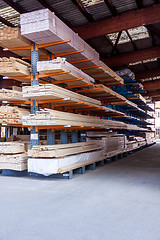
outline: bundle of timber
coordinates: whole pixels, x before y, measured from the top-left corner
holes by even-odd
[[[138,144],[138,143],[135,139],[131,138],[125,136],[125,150],[127,151],[131,151],[137,149],[139,147]]]
[[[2,57],[4,58],[0,58],[0,75],[6,76],[9,77],[13,77],[15,80],[17,76],[18,77],[17,80],[21,81],[25,81],[23,79],[19,79],[19,77],[27,76],[30,75],[30,64],[18,58],[10,57],[11,58]]]
[[[52,60],[46,61],[41,61],[37,62],[37,71],[41,74],[52,74],[54,75],[50,77],[52,77],[56,80],[66,80],[66,84],[69,85],[78,85],[85,84],[89,83],[94,82],[94,79],[88,75],[71,64],[67,62],[65,58],[61,58],[59,57],[57,58]],[[77,81],[71,81],[67,82],[68,78],[70,80],[77,79],[81,79]],[[65,73],[63,74],[58,74],[60,73]]]
[[[0,109],[0,123],[3,124],[22,124],[22,116],[27,116],[29,115],[29,111],[28,110],[17,107],[7,106],[1,106]]]
[[[12,48],[27,47],[31,46],[31,41],[30,41],[26,38],[22,36],[20,32],[20,28],[16,27],[5,27],[0,29],[0,46],[6,49],[7,50],[8,48]],[[23,50],[17,49],[16,50],[12,49],[11,51],[20,56],[27,57],[31,55],[31,51],[30,49],[26,50],[28,49]],[[47,51],[45,50],[40,50],[40,55],[42,55],[42,56],[47,54]]]
[[[141,147],[146,145],[146,141],[145,138],[136,136],[128,136],[127,140],[128,139],[130,141],[136,141],[138,143],[138,147]]]
[[[139,131],[138,136],[144,137],[142,138],[145,138],[146,142],[148,145],[154,143],[155,141],[155,133],[153,132],[140,132]]]
[[[94,143],[92,142],[89,143],[85,142],[83,143],[79,143],[65,144],[55,145],[37,146],[33,147],[28,153],[28,155],[32,157],[28,159],[28,171],[38,173],[47,176],[54,174],[66,172],[75,169],[104,159],[103,151]]]
[[[86,69],[84,67],[84,72],[85,72],[91,76],[97,81],[106,85],[109,87],[115,86],[118,85],[122,85],[124,84],[124,80],[119,76],[104,63],[101,61],[100,60],[100,65],[94,68],[90,68]]]
[[[27,155],[25,152],[25,147],[23,143],[13,142],[1,142],[0,145],[0,169],[7,169],[11,170],[22,171],[27,169]]]
[[[28,156],[33,157],[51,158],[60,157],[77,154],[80,153],[92,151],[101,149],[98,147],[96,143],[92,142],[86,143],[88,142],[80,142],[80,143],[62,144],[49,145],[35,146],[30,150],[28,152]]]
[[[23,121],[23,125],[38,126],[66,126],[66,129],[71,126],[85,126],[102,127],[102,123],[100,118],[98,117],[94,117],[76,114],[65,112],[58,111],[49,109],[42,109],[44,110],[37,111],[36,114],[31,114],[28,116],[24,116],[22,120]]]
[[[12,90],[8,89],[0,89],[0,101],[21,101],[25,100],[23,99],[23,95],[21,91]]]
[[[92,94],[94,98],[98,98],[102,100],[107,102],[109,106],[110,105],[127,105],[127,99],[123,96],[117,93],[108,87],[107,87],[102,84],[98,84],[94,85],[94,88],[89,90],[90,89],[85,89],[77,91],[78,92],[82,92],[86,94],[91,96]]]
[[[102,103],[98,100],[93,99],[86,96],[83,96],[79,94],[66,89],[52,84],[44,84],[42,85],[26,86],[22,88],[23,96],[25,98],[35,99],[40,100],[47,100],[58,99],[60,100],[55,102],[57,103],[57,102],[61,103],[64,102],[63,99],[68,103],[77,102],[81,102],[82,105],[91,105],[91,104],[95,105],[99,107],[101,104]]]
[[[126,124],[125,124],[121,122],[103,119],[99,117],[88,116],[59,111],[48,109],[42,109],[44,110],[37,111],[36,114],[31,114],[28,116],[24,116],[22,120],[24,127],[25,125],[30,126],[47,126],[66,127],[66,129],[68,129],[73,126],[80,127],[91,127],[106,128],[121,129],[125,129],[127,128]]]
[[[123,152],[125,148],[125,136],[122,134],[108,133],[102,132],[102,134],[101,136],[101,132],[92,132],[88,131],[87,134],[87,141],[94,141],[97,145],[103,149],[104,153],[105,156],[109,157],[116,154]]]
[[[21,28],[21,34],[37,44],[44,44],[53,42],[64,41],[68,41],[62,44],[46,47],[46,49],[52,52],[56,55],[57,54],[79,51],[78,53],[70,55],[66,55],[67,59],[72,60],[80,60],[91,59],[85,63],[89,66],[92,65],[99,65],[99,54],[82,39],[71,29],[65,24],[53,13],[47,9],[42,10],[34,11],[29,13],[21,14],[20,18]]]

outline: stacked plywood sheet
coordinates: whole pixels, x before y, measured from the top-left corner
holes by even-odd
[[[45,109],[43,110],[37,111],[36,114],[31,114],[28,116],[24,116],[23,119],[23,125],[32,126],[63,126],[67,127],[76,126],[91,127],[106,128],[125,129],[127,128],[126,124],[116,121],[101,119],[99,117],[95,117],[82,115],[65,112],[58,111],[49,109]]]
[[[28,111],[25,109],[20,108],[16,107],[8,106],[1,106],[0,109],[0,123],[4,125],[7,124],[11,124],[15,125],[16,124],[22,124],[22,116],[26,116],[29,115],[29,111]]]
[[[22,171],[27,169],[27,155],[25,152],[25,148],[23,143],[13,142],[2,142],[4,143],[0,143],[0,169],[7,169],[19,171]]]
[[[66,61],[65,58],[63,58],[57,57],[59,58],[47,61],[39,61],[37,64],[37,71],[41,74],[52,74],[53,72],[53,78],[56,80],[65,80],[72,79],[83,78],[79,81],[69,82],[66,81],[66,84],[71,85],[71,84],[78,85],[85,84],[89,83],[94,82],[94,79],[71,64]],[[61,72],[66,72],[66,73],[58,75],[55,74],[59,73]]]
[[[78,60],[93,59],[90,61],[86,61],[86,65],[90,66],[91,65],[99,65],[99,54],[92,48],[82,39],[71,29],[65,24],[53,13],[47,9],[42,10],[35,11],[29,13],[21,14],[20,18],[21,26],[21,34],[37,44],[41,44],[55,42],[59,41],[70,40],[69,42],[62,44],[49,47],[46,47],[46,49],[56,54],[66,53],[76,51],[84,51],[76,54],[65,55],[68,60]]]
[[[107,133],[102,132],[102,135],[101,132],[87,132],[87,141],[94,141],[97,145],[103,149],[104,153],[105,156],[109,157],[113,154],[116,154],[124,151],[125,147],[125,136],[123,134]]]
[[[30,64],[20,59],[12,57],[8,58],[5,57],[1,58],[0,59],[0,75],[1,75],[9,77],[16,77],[26,76],[30,75]],[[25,81],[23,79],[21,80],[17,79],[20,81]]]
[[[31,41],[21,35],[20,30],[19,28],[15,27],[14,28],[10,27],[5,27],[0,29],[0,46],[7,49],[9,48],[13,48],[26,47],[31,46]],[[18,49],[16,50],[12,50],[12,52],[13,52],[20,56],[27,57],[31,55],[31,50],[22,50]],[[43,56],[47,54],[47,51],[45,50],[40,50],[40,56]]]
[[[92,142],[89,143],[85,142],[83,143],[77,143],[56,145],[36,146],[31,149],[28,153],[28,155],[32,157],[28,161],[28,171],[37,173],[42,174],[47,176],[53,174],[61,173],[65,172],[96,162],[104,159],[103,151],[94,143]]]

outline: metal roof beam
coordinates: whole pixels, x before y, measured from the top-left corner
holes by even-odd
[[[105,3],[110,11],[112,15],[113,16],[119,15],[118,14],[118,13],[115,7],[116,6],[113,6],[110,0],[104,0]]]
[[[113,56],[114,52],[117,48],[118,43],[122,33],[122,32],[121,30],[118,34],[116,41],[112,49],[111,56]]]
[[[159,96],[160,98],[160,90],[155,90],[157,91],[148,92],[142,95],[145,96],[155,97]]]
[[[16,3],[11,0],[3,0],[3,2],[4,2],[14,9],[15,10],[21,14],[27,12],[25,10]]]
[[[143,0],[135,0],[136,2],[137,8],[140,9],[144,7],[143,4]]]
[[[54,12],[57,17],[61,19],[64,23],[70,27],[71,27],[71,24],[60,15],[59,14],[47,1],[48,0],[37,0],[44,8],[48,8],[51,12]]]
[[[126,13],[123,14],[119,16],[115,16],[114,18],[109,18],[93,23],[92,22],[89,26],[88,24],[78,27],[72,29],[76,32],[85,40],[96,37],[104,35],[111,33],[119,32],[125,30],[132,28],[137,27],[144,25],[147,25],[160,22],[160,13],[159,15],[160,9],[160,4],[155,5],[157,6],[153,6],[141,9],[137,11],[133,11]]]
[[[152,90],[157,89],[155,90],[160,89],[160,80],[155,80],[153,81],[148,81],[143,83],[143,85],[145,90]]]
[[[143,79],[152,78],[159,76],[160,76],[160,68],[155,68],[157,69],[146,70],[148,71],[136,72],[135,75],[137,81],[138,79],[138,81]]]
[[[149,59],[156,58],[160,57],[160,46],[155,46],[157,47],[147,48],[149,49],[138,50],[134,52],[125,53],[114,56],[107,58],[103,58],[103,61],[110,67],[114,67],[118,66],[127,65],[130,63],[134,63],[140,61],[148,60]]]
[[[94,18],[93,17],[85,8],[82,3],[83,2],[81,2],[78,0],[71,0],[72,2],[79,10],[88,21],[90,23],[95,22]]]
[[[10,27],[15,27],[13,24],[2,17],[0,15],[0,22],[1,22]]]

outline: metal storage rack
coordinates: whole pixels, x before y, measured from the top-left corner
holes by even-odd
[[[118,105],[107,105],[108,102],[103,101],[104,106],[111,108],[114,110],[125,113],[127,116],[119,118],[115,118],[113,113],[109,118],[110,119],[122,121],[126,123],[131,123],[137,125],[141,127],[148,124],[145,120],[148,116],[145,112],[146,109],[150,110],[148,107],[143,105],[143,108],[138,102],[138,107],[127,105],[120,106]],[[34,43],[29,47],[11,48],[7,50],[11,50],[9,51],[15,50],[19,50],[21,49],[26,50],[31,49],[31,76],[23,77],[31,80],[31,85],[38,85],[39,81],[45,83],[41,79],[44,75],[42,76],[38,74],[37,69],[37,63],[39,59],[39,48],[48,46],[52,46],[56,44],[64,44],[69,41],[64,41],[46,44],[38,45]],[[40,127],[32,126],[31,129],[31,149],[35,145],[39,145],[39,131],[42,129],[47,129],[47,145],[55,144],[55,130],[60,130],[61,144],[66,144],[68,141],[67,133],[67,129],[65,126],[55,127],[57,126],[51,127]],[[34,98],[33,101],[13,102],[9,102],[17,105],[26,104],[27,106],[31,105],[31,113],[35,113],[39,108],[39,104],[48,104],[51,109],[53,101],[47,100],[36,101]],[[85,130],[92,129],[92,130],[97,128],[90,127],[84,127],[78,126],[80,127],[73,127],[67,128],[72,131],[72,143],[78,142],[78,131],[81,130],[81,136],[80,138],[81,142],[86,141],[86,137]],[[112,88],[115,90],[132,101],[127,95],[128,85],[123,85],[125,86],[118,86]],[[82,93],[87,90],[91,92],[94,90],[92,84],[81,85],[82,90],[78,90],[77,92]],[[73,170],[72,170],[64,174],[58,174],[53,177],[68,178],[72,178]],[[131,135],[136,133],[136,130],[132,131],[124,130],[118,130],[127,135]],[[55,56],[49,52],[47,59],[51,59],[58,56],[62,56],[66,55],[66,52]],[[50,76],[53,76],[55,74],[48,74],[44,77],[48,77],[48,83],[54,83]],[[2,172],[5,174],[17,174],[17,172],[11,171],[6,170]],[[66,81],[58,81],[55,83],[63,84],[63,88]],[[95,169],[95,163],[92,163],[91,169]],[[61,100],[64,100],[64,104],[62,104],[64,111],[66,103],[64,99]],[[84,174],[84,166],[79,171]],[[95,115],[94,111],[90,111],[90,115]],[[80,51],[67,53],[70,54],[74,54]],[[92,66],[93,68],[100,67],[99,66]],[[70,89],[72,90],[76,89],[76,85],[75,87]],[[99,163],[103,165],[104,160]],[[18,175],[23,175],[23,173],[19,173]],[[91,67],[87,67],[82,69],[86,69]],[[91,61],[89,59],[84,61]],[[134,99],[133,102],[137,103]],[[72,79],[67,81],[73,81]],[[140,116],[140,119],[136,118]],[[96,129],[102,129],[101,127]],[[124,91],[125,87],[127,90]],[[23,127],[21,126],[16,126],[17,127]],[[24,174],[27,175],[26,171]],[[76,110],[76,104],[75,107]],[[146,129],[143,130],[146,131]]]

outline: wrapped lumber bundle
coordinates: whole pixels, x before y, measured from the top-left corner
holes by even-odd
[[[31,41],[26,38],[20,34],[20,28],[16,27],[5,27],[0,29],[0,46],[7,49],[10,48],[27,47],[31,45]],[[13,50],[11,51],[20,56],[27,57],[31,55],[31,51],[30,49],[28,50]],[[47,54],[46,50],[42,49],[44,50],[40,50],[40,56],[45,55]]]
[[[79,143],[65,144],[55,145],[37,146],[33,147],[28,153],[28,155],[32,157],[28,159],[28,171],[40,174],[47,176],[54,174],[66,172],[75,169],[104,159],[103,151],[94,143],[89,143],[85,142],[83,143]]]
[[[26,99],[23,99],[23,95],[21,91],[12,90],[8,89],[0,89],[0,101],[22,101]]]
[[[26,75],[30,75],[30,64],[20,59],[12,57],[8,58],[4,57],[2,58],[0,58],[0,75],[8,77],[18,77]],[[27,81],[25,80],[20,80],[19,78],[16,80],[23,81]]]
[[[28,158],[26,153],[25,152],[25,147],[23,143],[13,142],[1,142],[0,145],[0,169],[6,169],[18,171],[22,171],[27,169],[27,158]]]
[[[35,99],[40,100],[45,100],[50,99],[48,100],[55,99],[60,99],[64,98],[67,102],[67,103],[78,102],[83,102],[83,105],[95,105],[99,107],[101,104],[102,103],[98,100],[85,96],[83,96],[79,94],[66,89],[52,84],[44,84],[42,85],[26,86],[22,88],[23,96],[25,98]],[[61,100],[60,102],[62,102]]]
[[[116,154],[123,152],[125,148],[125,136],[122,134],[116,134],[115,136],[115,133],[102,133],[102,135],[101,136],[101,132],[92,132],[88,131],[87,134],[87,141],[91,142],[94,141],[97,145],[103,149],[104,153],[105,156],[110,157]]]
[[[40,44],[70,40],[67,42],[62,44],[46,47],[46,49],[52,52],[56,55],[56,54],[67,53],[69,52],[82,51],[75,54],[66,54],[66,58],[71,61],[80,60],[91,59],[90,61],[86,61],[86,66],[95,65],[99,65],[99,54],[82,39],[71,29],[65,24],[53,13],[47,9],[35,11],[29,13],[21,14],[20,18],[21,28],[21,34],[35,43]]]
[[[61,58],[59,57],[57,58],[52,60],[46,61],[41,61],[37,62],[37,70],[40,74],[44,74],[53,73],[53,78],[56,80],[64,80],[80,78],[82,79],[80,81],[68,82],[66,80],[66,84],[71,85],[77,85],[86,84],[94,82],[94,79],[88,75],[71,64],[66,61],[65,58]],[[66,72],[66,73],[58,75],[55,74],[61,72]]]
[[[27,116],[29,115],[29,111],[25,109],[17,107],[7,106],[1,106],[0,109],[0,123],[3,124],[22,124],[22,116]]]

